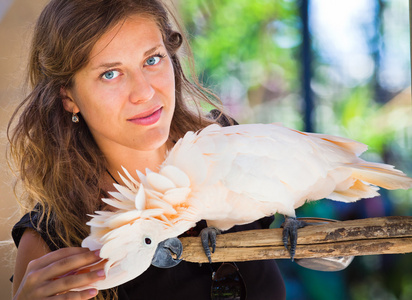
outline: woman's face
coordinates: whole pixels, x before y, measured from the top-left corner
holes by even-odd
[[[148,151],[160,149],[168,139],[171,122],[175,106],[175,88],[174,73],[172,63],[164,45],[161,33],[156,23],[147,17],[133,15],[117,25],[102,36],[91,50],[89,63],[74,76],[74,86],[65,92],[67,97],[63,101],[65,109],[71,112],[79,112],[87,124],[93,136],[103,153],[110,151],[122,151],[129,149]]]

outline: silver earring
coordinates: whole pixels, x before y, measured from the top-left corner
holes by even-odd
[[[76,115],[78,114],[73,112],[72,118],[72,122],[74,123],[78,123],[79,121],[79,117]]]

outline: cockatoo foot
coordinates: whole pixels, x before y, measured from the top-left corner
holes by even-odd
[[[290,251],[291,258],[292,262],[294,259],[297,243],[297,239],[298,235],[297,231],[298,229],[306,226],[307,224],[306,222],[299,220],[293,217],[285,217],[285,222],[280,226],[283,227],[283,243],[286,249]],[[290,247],[289,249],[288,245],[290,241]]]
[[[200,235],[201,240],[204,251],[209,261],[209,263],[212,263],[211,254],[215,252],[216,244],[216,236],[222,233],[221,232],[220,230],[214,227],[208,227],[201,230]],[[210,247],[212,247],[212,251],[210,251]]]

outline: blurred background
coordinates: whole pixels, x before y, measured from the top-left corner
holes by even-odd
[[[409,16],[408,0],[351,0],[341,1],[319,0],[174,0],[174,5],[187,31],[195,58],[197,75],[202,83],[217,93],[230,114],[241,123],[276,122],[301,130],[346,136],[368,144],[370,150],[363,157],[370,160],[392,164],[412,176],[412,119]],[[412,299],[412,254],[400,255],[382,255],[357,257],[346,270],[334,273],[312,271],[285,260],[278,261],[287,286],[288,299],[316,300],[325,299]],[[13,180],[5,158],[6,144],[5,132],[8,119],[16,104],[23,97],[22,86],[28,45],[34,20],[47,0],[0,0],[0,123],[0,175],[1,203],[0,240],[8,240],[11,227],[18,218],[18,209],[11,187]],[[298,216],[324,217],[342,220],[394,215],[412,215],[411,191],[381,191],[382,196],[349,204],[320,201],[306,205],[297,211]],[[12,247],[1,247],[1,295],[9,295],[11,286],[8,280],[12,272]],[[273,225],[278,227],[284,218],[280,216]]]

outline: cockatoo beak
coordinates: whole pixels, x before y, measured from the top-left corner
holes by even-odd
[[[152,260],[152,265],[161,268],[168,268],[173,267],[180,263],[183,250],[183,246],[178,238],[169,238],[159,243],[157,247],[156,251]]]

